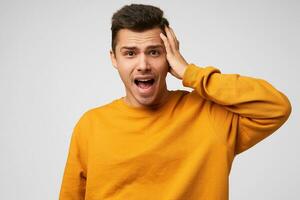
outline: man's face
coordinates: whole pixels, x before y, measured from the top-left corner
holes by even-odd
[[[153,106],[162,102],[164,98],[168,95],[168,92],[165,79],[168,72],[169,66],[166,57],[166,53],[163,42],[161,39],[159,34],[162,32],[160,28],[155,28],[141,32],[137,32],[127,29],[121,29],[117,35],[117,42],[114,54],[111,50],[111,58],[113,66],[117,69],[124,84],[126,91],[126,95],[125,100],[128,104],[139,107],[145,107]]]

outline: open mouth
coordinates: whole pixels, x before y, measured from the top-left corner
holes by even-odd
[[[155,80],[151,78],[149,79],[135,79],[134,82],[139,88],[144,89],[150,88],[150,87],[154,84]]]

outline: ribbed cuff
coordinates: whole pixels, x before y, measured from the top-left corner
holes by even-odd
[[[194,64],[189,64],[186,69],[183,76],[182,82],[183,86],[192,88],[196,88],[204,77],[208,77],[210,74],[217,73],[221,73],[220,70],[212,66],[201,67],[197,66]]]
[[[202,67],[199,67],[193,64],[189,64],[185,70],[182,81],[183,86],[188,87],[193,87],[194,82],[198,79],[197,78],[203,69]]]

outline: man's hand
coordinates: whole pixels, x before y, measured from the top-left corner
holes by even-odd
[[[179,42],[176,37],[174,32],[173,31],[170,27],[165,27],[166,36],[162,33],[161,32],[160,36],[164,43],[167,55],[166,56],[170,66],[169,72],[174,76],[178,78],[179,79],[183,79],[184,72],[188,64],[180,53],[179,50]]]

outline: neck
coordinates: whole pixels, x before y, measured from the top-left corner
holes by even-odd
[[[166,89],[168,88],[165,88],[164,92],[162,94],[159,98],[154,100],[152,103],[146,104],[146,103],[144,104],[140,102],[132,96],[130,99],[130,96],[127,94],[124,98],[124,100],[126,104],[134,107],[154,108],[158,107],[163,104],[167,101],[169,96],[172,93]]]

